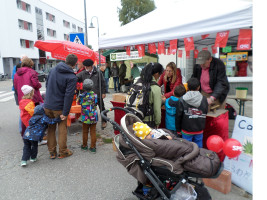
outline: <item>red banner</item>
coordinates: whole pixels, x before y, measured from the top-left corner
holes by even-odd
[[[211,34],[204,34],[206,35],[201,35],[201,37],[203,40],[209,36]]]
[[[176,54],[177,50],[177,41],[179,40],[175,39],[174,40],[170,40],[170,44],[169,51],[170,54]]]
[[[186,59],[190,59],[190,51],[186,51]]]
[[[158,54],[164,54],[165,56],[166,52],[165,47],[165,43],[163,42],[158,42]]]
[[[145,56],[145,45],[143,44],[139,44],[141,45],[136,45],[138,51],[139,57],[141,57]]]
[[[215,42],[214,46],[217,47],[222,47],[220,48],[226,47],[228,39],[229,33],[229,31],[222,31],[224,32],[219,32],[217,33]]]
[[[182,58],[183,51],[182,50],[178,50],[178,57],[181,58]]]
[[[237,50],[250,50],[251,48],[252,33],[252,29],[240,29],[239,34],[237,48]]]
[[[156,54],[156,47],[155,43],[149,43],[148,45],[148,49],[150,54]]]
[[[187,51],[194,50],[194,44],[193,37],[187,37],[189,38],[184,38],[184,43],[186,52]]]
[[[131,47],[130,46],[126,46],[125,49],[126,49],[126,53],[129,57],[131,53],[131,51],[130,53]]]
[[[196,49],[194,51],[194,58],[197,58],[198,56],[199,51]]]
[[[213,46],[211,46],[212,50],[212,54],[216,54],[217,52],[217,46],[216,48],[213,44]]]

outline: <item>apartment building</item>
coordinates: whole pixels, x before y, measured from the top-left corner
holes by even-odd
[[[21,55],[26,55],[34,61],[35,65],[35,69],[48,68],[56,64],[56,60],[52,58],[50,53],[42,51],[33,46],[36,40],[69,40],[69,34],[76,32],[84,32],[85,27],[84,23],[57,9],[39,0],[1,0],[0,13],[0,23],[1,27],[0,36],[0,73],[8,74],[9,79],[11,77],[13,66],[19,63]]]

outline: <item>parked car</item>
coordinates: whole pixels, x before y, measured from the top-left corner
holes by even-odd
[[[40,82],[44,82],[47,78],[47,74],[45,72],[38,70],[35,71],[38,73],[38,79]]]

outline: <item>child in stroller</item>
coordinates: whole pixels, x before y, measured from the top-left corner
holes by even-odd
[[[137,196],[140,199],[155,199],[160,196],[163,199],[170,199],[171,195],[175,193],[183,184],[188,183],[194,186],[197,194],[197,199],[202,200],[207,200],[211,199],[210,195],[202,182],[199,182],[199,178],[214,178],[218,177],[223,169],[223,166],[215,152],[200,148],[194,143],[181,138],[178,138],[166,129],[162,129],[172,137],[172,140],[148,139],[141,139],[136,136],[133,129],[133,124],[137,122],[142,122],[139,118],[132,114],[127,109],[114,107],[101,113],[102,117],[112,124],[115,130],[119,130],[120,134],[115,136],[114,141],[118,153],[116,157],[119,162],[127,169],[128,173],[135,177],[138,181],[138,185],[133,194]],[[117,109],[122,110],[127,113],[121,120],[121,127],[117,123],[104,116],[106,113]],[[149,184],[153,186],[145,196],[143,192],[143,185]]]

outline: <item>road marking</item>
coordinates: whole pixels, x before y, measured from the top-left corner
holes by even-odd
[[[0,97],[7,96],[7,95],[14,94],[13,90],[12,92],[5,93],[0,95]]]
[[[6,91],[0,91],[0,94],[4,92]]]
[[[14,96],[11,96],[4,98],[0,100],[0,102],[5,102],[10,100],[14,98]]]

